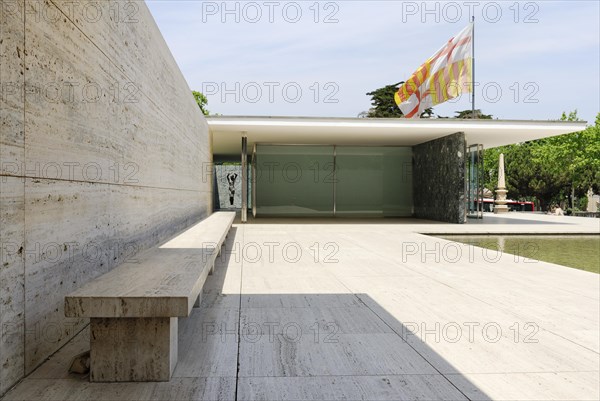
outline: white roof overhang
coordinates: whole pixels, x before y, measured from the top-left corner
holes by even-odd
[[[336,118],[215,116],[207,118],[213,141],[213,153],[217,155],[239,155],[241,148],[241,136],[246,135],[248,139],[248,150],[250,151],[254,143],[287,144],[324,144],[347,145],[412,146],[459,132],[465,133],[468,144],[481,144],[486,148],[528,141],[583,130],[586,126],[586,122],[550,121],[425,119],[411,120],[403,119]]]

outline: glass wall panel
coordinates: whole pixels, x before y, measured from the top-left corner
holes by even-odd
[[[412,147],[372,147],[285,145],[257,145],[255,162],[256,170],[256,216],[345,216],[349,217],[374,216],[411,216],[413,207],[412,184]]]
[[[280,145],[257,145],[256,160],[256,204],[257,216],[333,216],[333,173],[334,165],[333,154],[334,150],[333,146]]]
[[[483,199],[484,174],[483,161],[483,146],[479,144],[475,144],[468,147],[467,170],[467,217],[476,218],[483,218],[483,212],[484,208]],[[493,209],[493,204],[491,206]]]
[[[412,216],[412,147],[359,147],[337,146],[336,153],[336,215],[341,216]]]

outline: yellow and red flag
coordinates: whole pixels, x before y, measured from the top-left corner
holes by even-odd
[[[471,23],[417,69],[412,75],[399,89],[395,95],[396,103],[406,118],[418,118],[424,110],[433,106],[455,98],[464,93],[472,93],[472,56],[473,24]]]

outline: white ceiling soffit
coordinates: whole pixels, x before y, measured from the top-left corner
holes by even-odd
[[[248,149],[251,150],[254,143],[289,144],[381,145],[412,146],[458,132],[465,132],[469,144],[482,144],[485,148],[489,148],[584,130],[587,122],[543,121],[427,119],[412,120],[396,119],[337,118],[291,117],[267,117],[217,116],[206,118],[213,137],[213,153],[217,155],[238,155],[241,150],[241,137],[245,134],[248,138]]]

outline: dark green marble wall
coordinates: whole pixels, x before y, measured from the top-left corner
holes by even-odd
[[[465,206],[466,142],[464,133],[457,133],[445,137],[427,142],[413,147],[413,177],[414,217],[453,223],[465,223]]]

